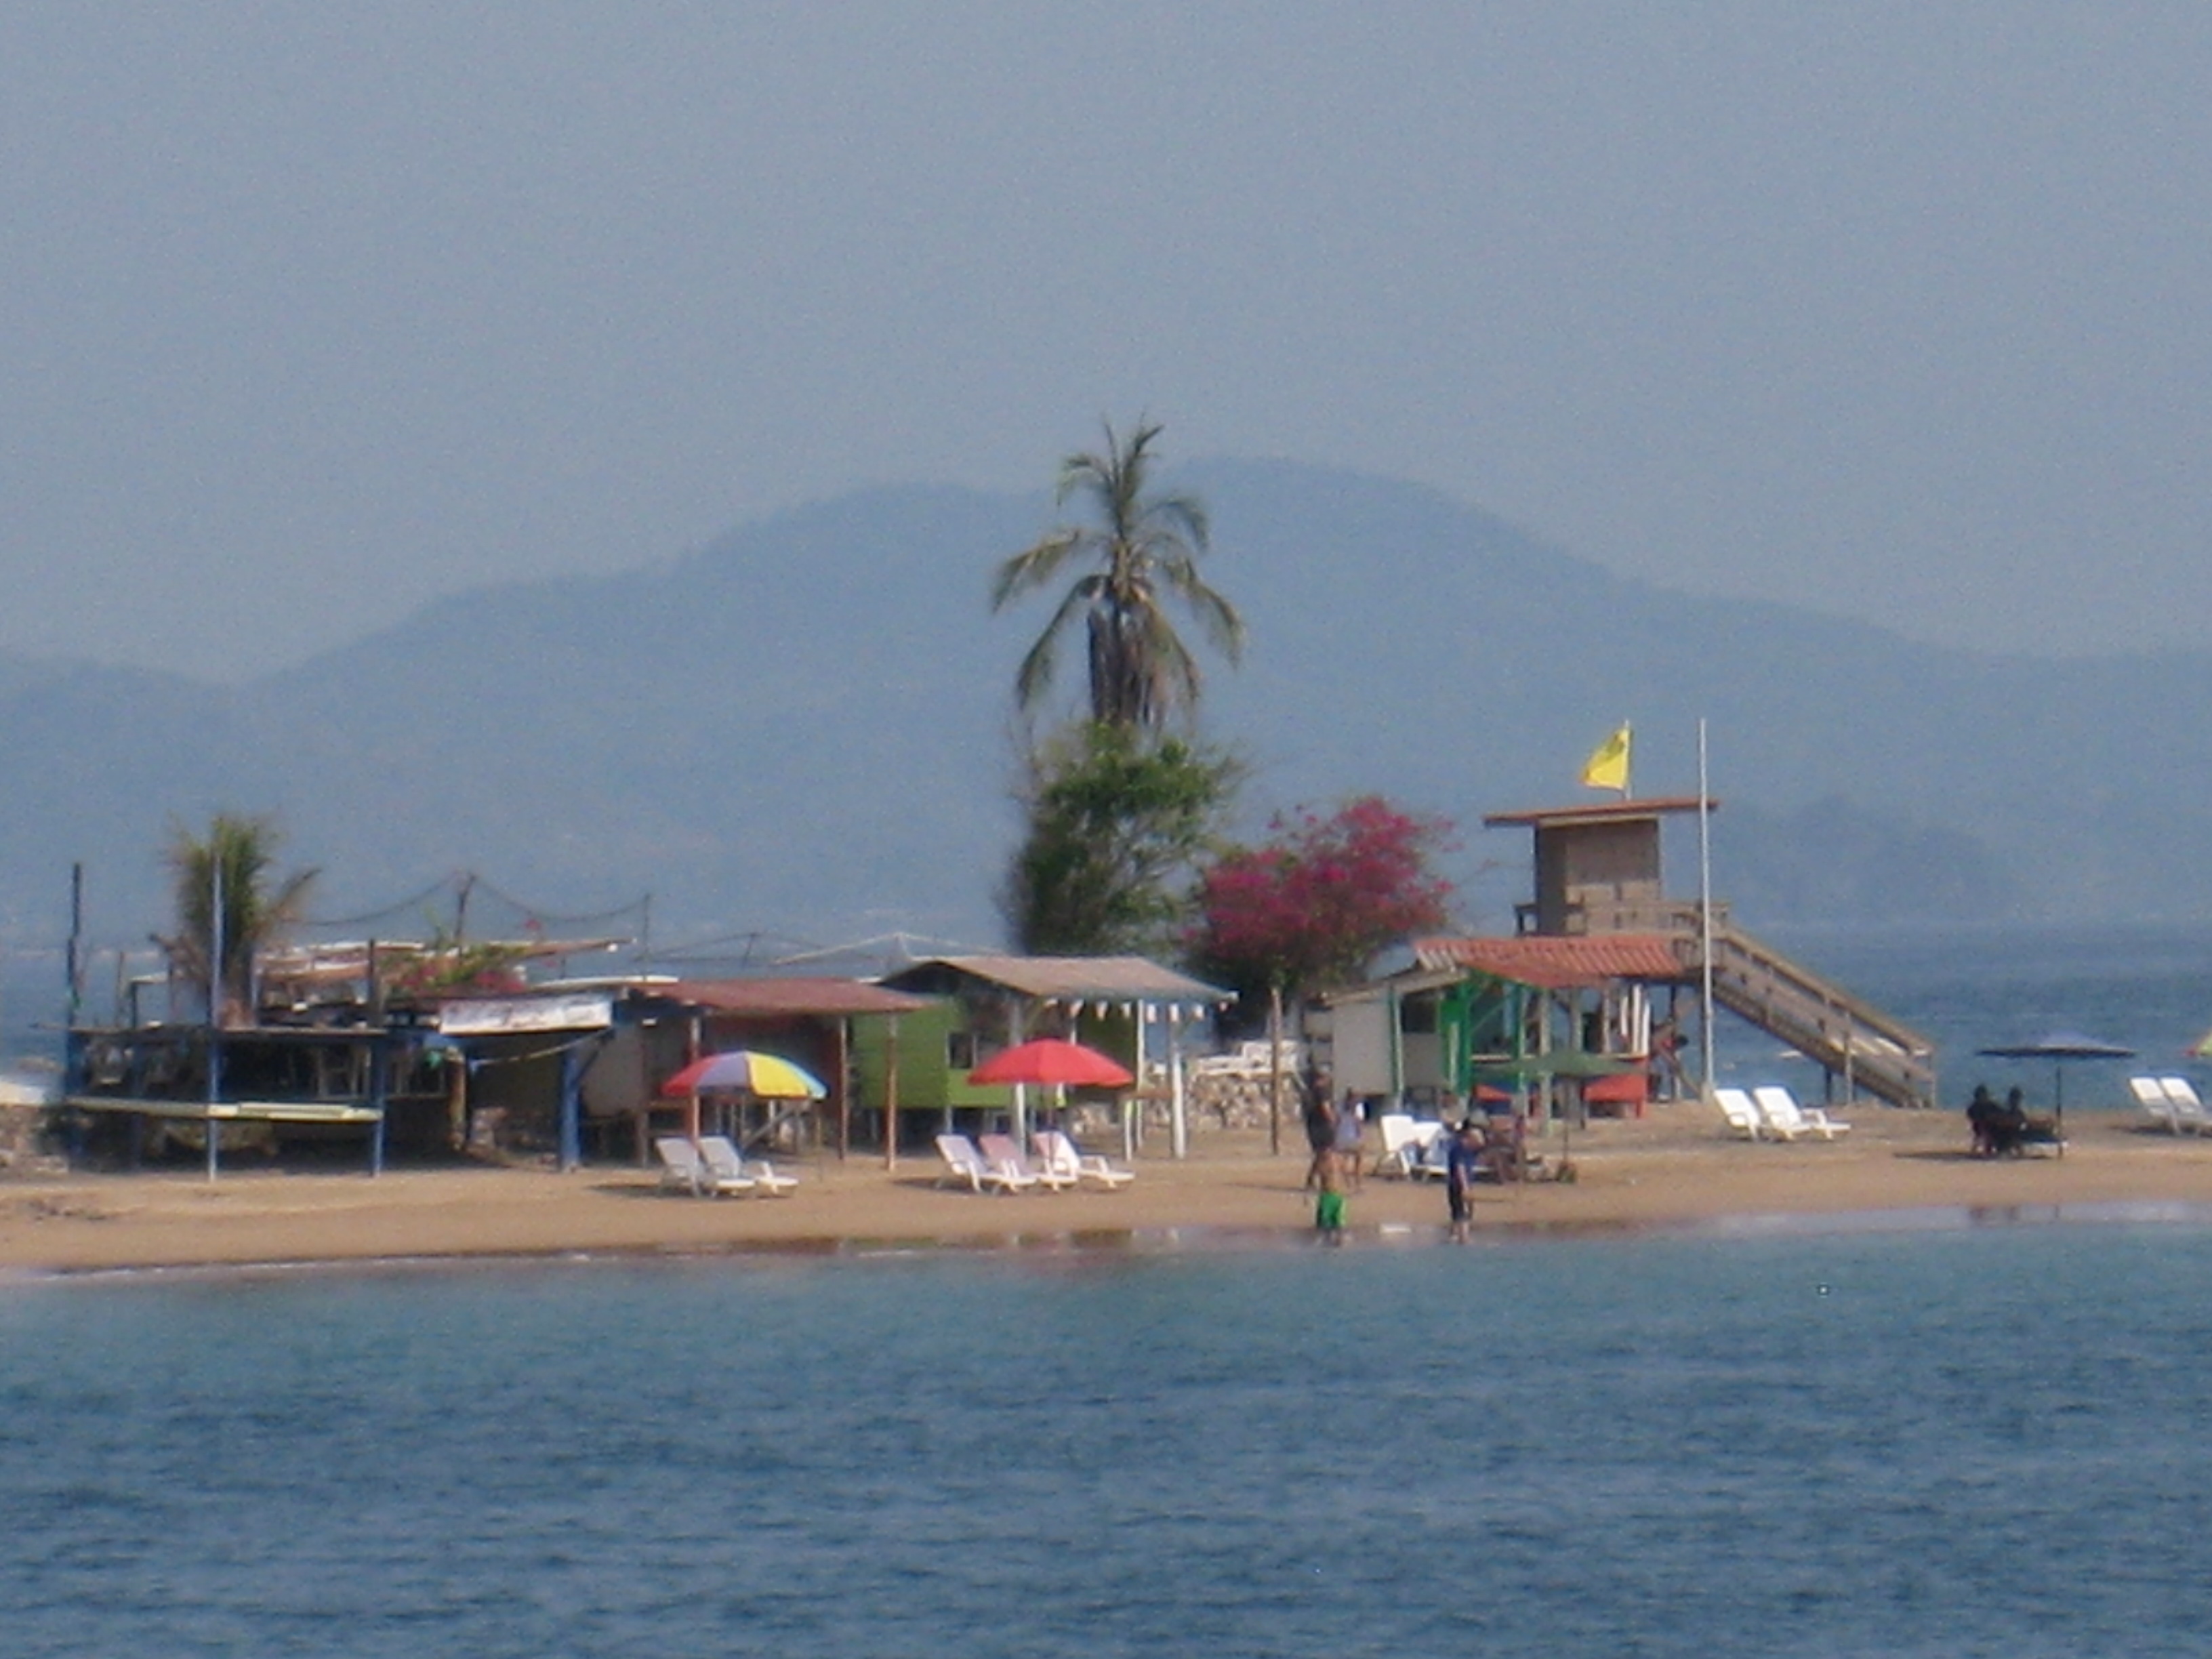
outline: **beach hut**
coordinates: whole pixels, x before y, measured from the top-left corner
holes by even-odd
[[[883,988],[935,1000],[939,1011],[915,1027],[927,1046],[899,1052],[901,1110],[915,1115],[915,1133],[933,1133],[968,1119],[1003,1116],[1018,1135],[1026,1135],[1030,1100],[1027,1087],[974,1084],[966,1075],[1000,1052],[1036,1036],[1073,1036],[1125,1063],[1138,1079],[1134,1098],[1167,1105],[1173,1152],[1179,1157],[1187,1148],[1182,1062],[1197,1035],[1231,993],[1138,956],[1060,957],[962,955],[927,958],[884,979]],[[862,1052],[861,1065],[865,1081],[890,1058]],[[1139,1132],[1141,1119],[1127,1119],[1132,1136]]]

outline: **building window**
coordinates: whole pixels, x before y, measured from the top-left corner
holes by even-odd
[[[948,1033],[945,1039],[947,1065],[950,1069],[959,1071],[972,1070],[978,1063],[975,1034],[969,1031],[956,1030]]]

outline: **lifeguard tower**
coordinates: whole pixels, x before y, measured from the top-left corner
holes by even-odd
[[[1935,1104],[1934,1046],[1926,1037],[1751,936],[1716,902],[1708,928],[1698,902],[1668,898],[1664,892],[1660,827],[1666,817],[1698,811],[1700,801],[1692,795],[1488,814],[1486,828],[1528,828],[1534,835],[1534,898],[1516,907],[1516,935],[1522,938],[1608,938],[1623,945],[1634,939],[1648,959],[1660,948],[1680,969],[1676,984],[1703,983],[1709,938],[1714,1002],[1816,1062],[1848,1097],[1862,1091],[1899,1106],[1924,1107]]]

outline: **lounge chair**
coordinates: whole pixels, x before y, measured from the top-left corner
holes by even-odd
[[[1042,1130],[1033,1135],[1034,1145],[1045,1172],[1054,1173],[1074,1180],[1092,1179],[1111,1191],[1135,1180],[1135,1171],[1112,1167],[1103,1155],[1081,1153],[1068,1135],[1058,1130]]]
[[[714,1177],[717,1193],[754,1192],[764,1196],[787,1196],[799,1183],[795,1177],[777,1174],[769,1161],[744,1159],[736,1146],[726,1136],[703,1136],[700,1144],[701,1152]]]
[[[979,1138],[978,1146],[987,1164],[1018,1177],[1024,1186],[1042,1184],[1048,1190],[1057,1191],[1075,1186],[1077,1176],[1048,1168],[1041,1170],[1032,1165],[1017,1141],[1006,1134],[986,1134]]]
[[[1020,1191],[1036,1184],[1034,1176],[1026,1178],[989,1164],[967,1135],[945,1133],[936,1137],[935,1145],[946,1167],[939,1184],[951,1181],[965,1182],[978,1194],[993,1188],[1007,1194]]]
[[[2172,1109],[2175,1129],[2202,1134],[2212,1123],[2212,1116],[2188,1079],[2178,1076],[2168,1076],[2158,1079]]]
[[[1373,1170],[1376,1175],[1417,1179],[1422,1173],[1422,1157],[1427,1147],[1444,1127],[1440,1122],[1418,1121],[1409,1114],[1391,1113],[1382,1115],[1378,1121],[1381,1146]]]
[[[1765,1121],[1758,1106],[1747,1091],[1736,1087],[1719,1086],[1713,1089],[1713,1097],[1735,1137],[1756,1141],[1764,1138],[1766,1133]]]
[[[2182,1127],[2179,1117],[2161,1079],[2148,1076],[2136,1076],[2130,1079],[2130,1089],[2138,1105],[2155,1125],[2172,1133],[2179,1133]]]
[[[1794,1140],[1804,1134],[1815,1134],[1830,1142],[1850,1129],[1849,1122],[1829,1119],[1820,1108],[1803,1109],[1787,1088],[1781,1085],[1761,1085],[1753,1090],[1753,1097],[1769,1128],[1784,1140]]]
[[[712,1191],[713,1177],[699,1151],[688,1138],[681,1136],[656,1137],[653,1145],[660,1163],[659,1185],[663,1190],[683,1189],[695,1197]]]

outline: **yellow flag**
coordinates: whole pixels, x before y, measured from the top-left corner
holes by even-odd
[[[1619,790],[1625,798],[1629,788],[1631,743],[1631,726],[1625,722],[1592,753],[1582,773],[1581,781],[1586,787]]]

